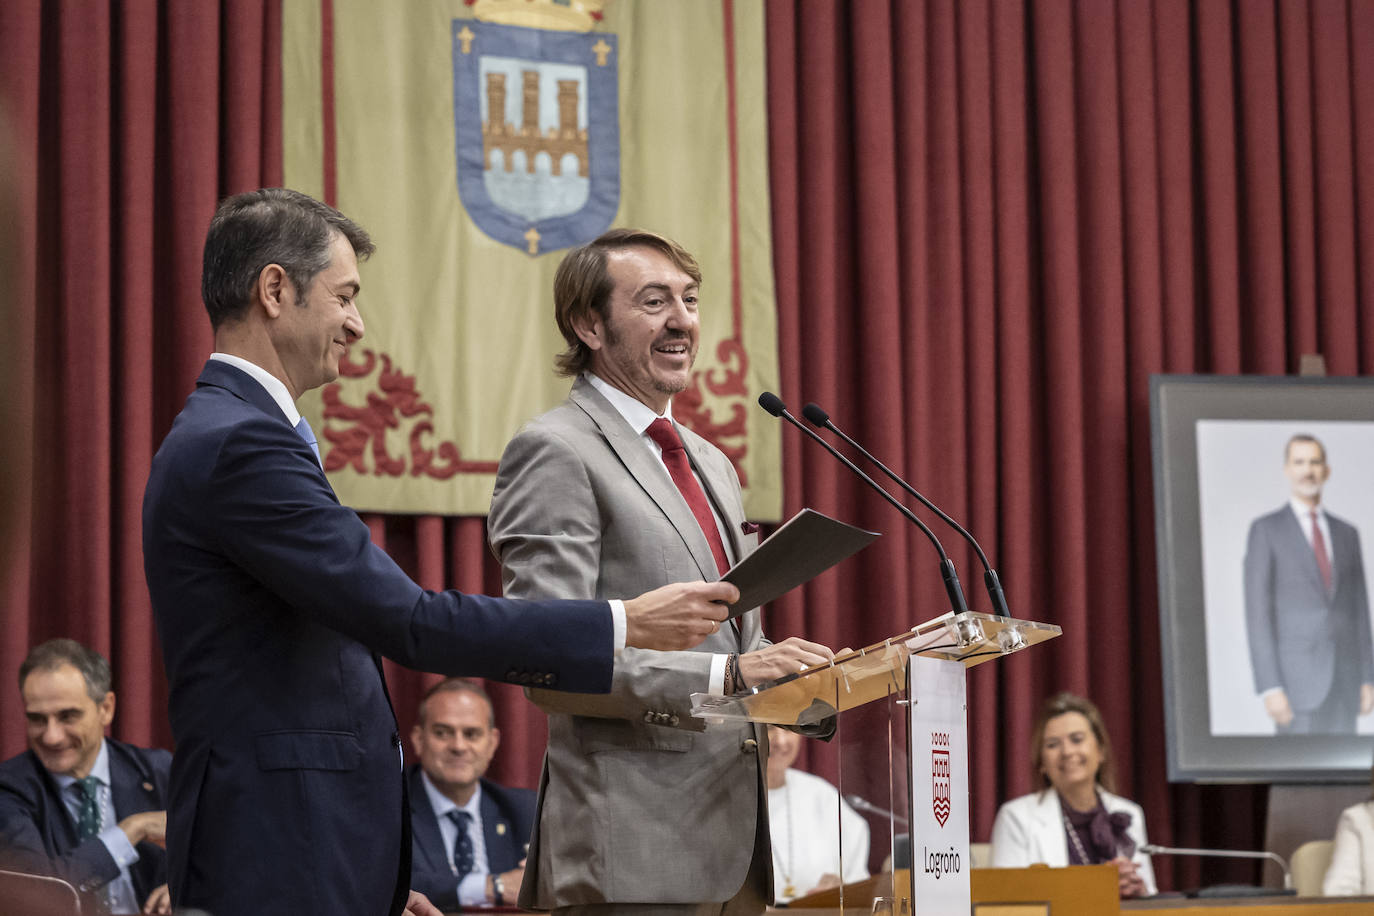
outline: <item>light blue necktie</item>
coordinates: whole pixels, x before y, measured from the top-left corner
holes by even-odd
[[[323,468],[321,457],[316,437],[310,425],[305,417],[301,416],[294,428],[297,433],[306,443],[311,449],[315,456],[317,462]]]

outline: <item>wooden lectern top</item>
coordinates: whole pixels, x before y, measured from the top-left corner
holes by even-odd
[[[1059,626],[974,612],[948,613],[874,645],[834,658],[830,664],[786,676],[731,696],[692,695],[694,717],[750,721],[784,725],[812,725],[838,713],[905,690],[905,665],[912,654],[960,662],[967,667],[1017,652],[1062,634]]]

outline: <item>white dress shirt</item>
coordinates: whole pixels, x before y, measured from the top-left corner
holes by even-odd
[[[453,867],[454,850],[458,833],[458,825],[448,816],[450,811],[461,810],[467,812],[471,818],[468,824],[468,834],[472,845],[474,860],[473,870],[458,884],[458,900],[464,906],[482,905],[488,903],[486,895],[486,880],[489,870],[480,805],[483,792],[479,781],[472,796],[465,805],[459,806],[436,788],[427,774],[421,770],[422,781],[431,806],[437,818],[449,864]]]
[[[113,805],[108,746],[102,737],[100,750],[89,775],[99,780],[98,798],[101,816],[101,830],[97,835],[119,867],[121,873],[100,891],[106,897],[111,913],[138,913],[141,909],[141,902],[137,901],[129,869],[141,857],[124,832],[118,825],[119,819]],[[80,811],[83,795],[76,778],[65,774],[54,774],[63,801],[74,823],[79,823]]]

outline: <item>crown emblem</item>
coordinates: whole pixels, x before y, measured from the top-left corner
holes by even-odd
[[[499,24],[566,31],[588,32],[600,22],[607,0],[465,0],[478,20]]]

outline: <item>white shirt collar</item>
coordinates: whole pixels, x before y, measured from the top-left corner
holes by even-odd
[[[609,401],[638,435],[643,435],[651,423],[660,417],[652,409],[637,399],[606,382],[591,371],[586,371],[584,375],[593,387]],[[671,421],[671,399],[663,415]]]
[[[241,357],[226,353],[214,352],[208,358],[226,363],[240,369],[250,375],[262,386],[278,405],[293,427],[300,421],[300,414],[284,383],[279,379],[255,364]]]
[[[88,776],[95,776],[101,784],[107,787],[111,787],[108,745],[102,736],[101,745],[94,764]],[[58,786],[65,791],[78,780],[69,774],[53,774]]]
[[[439,790],[433,783],[426,772],[421,768],[422,781],[436,818],[443,819],[450,810],[460,810],[468,812],[473,818],[474,823],[480,822],[480,805],[482,791],[480,781],[476,785],[474,793],[465,805],[459,806]]]
[[[1305,528],[1310,527],[1312,511],[1316,511],[1319,519],[1323,519],[1325,514],[1320,502],[1315,506],[1309,506],[1295,497],[1290,497],[1290,506],[1299,519],[1303,524]]]

